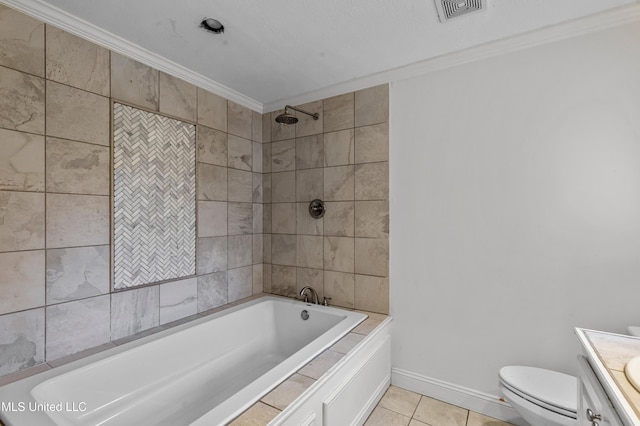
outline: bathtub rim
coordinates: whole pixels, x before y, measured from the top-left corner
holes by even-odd
[[[156,332],[101,351],[56,367],[43,371],[0,387],[0,400],[6,403],[38,403],[31,393],[32,389],[41,383],[71,371],[119,354],[157,340],[167,337],[198,325],[266,301],[272,301],[289,304],[330,310],[339,315],[347,317],[351,314],[356,314],[362,316],[354,326],[339,336],[333,338],[312,356],[300,365],[292,366],[292,374],[336,342],[342,337],[354,329],[369,317],[366,312],[331,306],[317,305],[303,302],[299,300],[275,295],[261,295],[245,301],[238,301],[227,307],[224,305],[209,314],[203,313],[199,317]],[[290,374],[271,384],[262,396],[244,402],[242,410],[236,409],[230,419],[235,418],[288,378]],[[45,425],[49,424],[53,425],[53,419],[43,412],[28,412],[33,416],[29,420]],[[0,420],[9,426],[16,420],[6,417],[5,412],[0,411]]]

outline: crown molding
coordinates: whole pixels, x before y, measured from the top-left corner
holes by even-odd
[[[265,103],[263,111],[270,112],[283,108],[285,104],[298,105],[386,83],[408,79],[472,62],[511,53],[562,40],[592,33],[634,22],[640,21],[640,3],[635,3],[630,5],[624,6],[589,16],[568,21],[504,39],[497,40],[462,50],[360,78],[330,86],[293,97]]]
[[[199,74],[127,40],[40,0],[1,0],[0,2],[48,24],[52,25],[115,52],[131,58],[158,70],[179,78],[260,113],[263,113],[263,104],[243,94]]]

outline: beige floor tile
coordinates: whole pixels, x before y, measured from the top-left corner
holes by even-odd
[[[421,399],[421,395],[395,386],[390,386],[379,403],[379,406],[386,408],[406,416],[412,417]]]
[[[410,417],[405,416],[390,410],[377,406],[372,413],[365,423],[365,426],[405,426],[409,425]]]
[[[321,354],[300,370],[298,373],[317,380],[340,360],[344,355],[340,353],[328,350]]]
[[[414,419],[413,418],[409,424],[409,426],[429,426],[427,424]]]
[[[493,418],[474,412],[470,411],[467,423],[467,426],[509,426],[512,424],[501,421],[497,419]]]
[[[468,410],[430,398],[422,396],[414,415],[415,419],[426,423],[433,426],[465,426],[468,415]]]
[[[281,384],[264,397],[262,398],[262,402],[276,408],[283,410],[309,387],[316,381],[313,379],[299,374],[295,374]]]
[[[231,426],[262,426],[268,423],[280,413],[280,410],[267,405],[261,402],[258,402],[251,407],[240,416],[230,423]]]

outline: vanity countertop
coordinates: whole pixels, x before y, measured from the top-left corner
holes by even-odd
[[[636,356],[640,356],[640,338],[630,336],[576,328],[576,333],[586,353],[592,368],[600,380],[617,412],[626,424],[640,425],[640,392],[634,388],[625,375],[624,370],[626,363]]]

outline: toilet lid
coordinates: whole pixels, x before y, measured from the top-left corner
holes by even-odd
[[[577,412],[577,378],[563,373],[539,368],[522,366],[508,366],[501,369],[499,373],[500,380],[511,387],[532,398],[542,402],[574,413]]]

